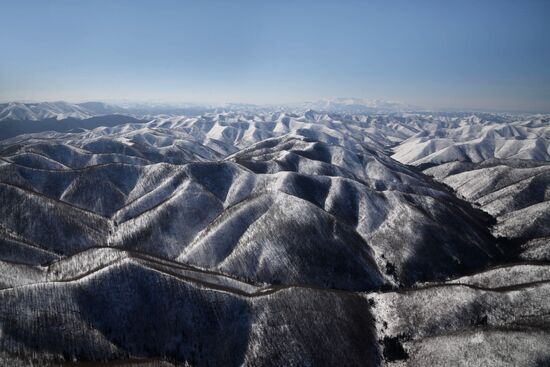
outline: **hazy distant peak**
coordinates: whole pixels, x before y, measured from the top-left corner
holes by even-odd
[[[307,102],[303,105],[315,110],[331,112],[361,113],[362,112],[396,112],[411,111],[420,109],[419,107],[399,102],[375,99],[353,98],[336,98],[332,99],[323,99],[312,102]]]

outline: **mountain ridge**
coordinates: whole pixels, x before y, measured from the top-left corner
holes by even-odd
[[[535,364],[550,357],[550,350],[540,341],[549,335],[546,298],[550,278],[546,218],[550,213],[546,154],[535,154],[530,141],[539,138],[538,152],[544,151],[549,134],[547,117],[457,113],[351,114],[307,111],[208,112],[197,115],[153,116],[144,120],[119,122],[122,115],[100,117],[91,128],[23,134],[0,140],[0,289],[1,363],[13,365],[57,365],[107,362],[149,365],[331,365],[336,364],[386,366],[448,364],[459,359],[470,365]],[[513,148],[495,149],[498,139],[507,141]],[[445,149],[463,149],[461,155],[448,155]]]

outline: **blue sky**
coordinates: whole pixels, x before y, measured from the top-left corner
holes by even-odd
[[[288,103],[330,97],[356,97],[394,100],[430,107],[550,111],[550,0],[354,1],[210,1],[206,0],[182,1],[100,1],[42,1],[1,1],[0,41],[3,49],[0,58],[0,100],[81,100],[132,101]]]

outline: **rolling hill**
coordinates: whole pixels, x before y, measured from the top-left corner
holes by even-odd
[[[550,359],[547,301],[550,254],[548,221],[549,215],[548,117],[457,113],[418,113],[354,114],[325,111],[230,111],[192,115],[161,115],[142,120],[124,115],[107,115],[113,111],[104,105],[83,104],[78,107],[95,113],[72,120],[51,120],[72,127],[12,136],[0,142],[0,363],[12,365],[86,365],[90,363],[145,365],[336,365],[399,366],[448,365],[458,360],[465,365],[543,365]],[[20,117],[14,105],[10,119]],[[4,120],[15,125],[30,121]]]

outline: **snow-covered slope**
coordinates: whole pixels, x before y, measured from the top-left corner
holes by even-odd
[[[445,283],[429,284],[417,288],[400,291],[367,295],[375,321],[376,334],[382,345],[382,352],[388,366],[543,366],[548,364],[550,354],[549,337],[549,308],[547,300],[550,290],[549,264],[537,267],[515,266],[491,270],[478,276],[465,277]]]
[[[509,159],[527,159],[543,161],[550,161],[550,124],[547,116],[534,116],[530,118],[523,118],[501,122],[496,122],[491,119],[487,120],[475,117],[452,121],[448,124],[432,123],[413,136],[403,141],[394,149],[395,153],[392,157],[401,162],[414,165],[431,164],[437,164],[456,161],[479,162],[492,158]]]
[[[548,239],[548,119],[544,116],[441,114],[348,114],[308,110],[300,113],[272,111],[207,113],[199,116],[157,116],[149,120],[63,132],[46,132],[15,136],[0,143],[0,365],[40,365],[104,361],[150,365],[420,365],[449,365],[458,359],[464,365],[526,365],[547,362],[550,352],[543,341],[550,335],[547,319]]]
[[[0,105],[0,121],[5,120],[16,120],[35,121],[45,119],[54,118],[60,120],[71,117],[74,118],[82,119],[91,117],[97,114],[94,110],[77,104],[72,104],[65,102],[51,102],[29,103],[23,103],[11,102],[11,103]]]
[[[25,136],[4,141],[1,185],[10,192],[7,198],[29,197],[33,204],[20,213],[7,214],[4,226],[55,252],[74,232],[82,233],[78,239],[94,247],[99,240],[112,247],[137,249],[162,257],[266,283],[303,284],[360,290],[444,277],[466,269],[474,269],[497,260],[503,253],[481,224],[487,219],[420,174],[386,156],[368,132],[363,132],[358,121],[344,122],[331,119],[326,115],[310,113],[302,116],[273,115],[249,117],[229,114],[202,117],[161,119],[147,123],[95,129],[90,132]],[[14,227],[27,212],[45,213],[40,204],[75,207],[100,222],[87,240],[81,228],[47,235],[31,226]],[[72,251],[57,251],[58,255],[69,255],[82,248],[75,245]],[[60,210],[58,221],[65,224],[65,214]],[[466,235],[461,235],[462,227],[471,228]]]
[[[429,168],[425,172],[453,188],[460,195],[494,217],[497,222],[493,228],[493,233],[497,236],[513,239],[522,243],[521,256],[527,259],[549,261],[550,254],[550,163],[526,160],[488,160],[481,163],[473,163],[453,162]]]

